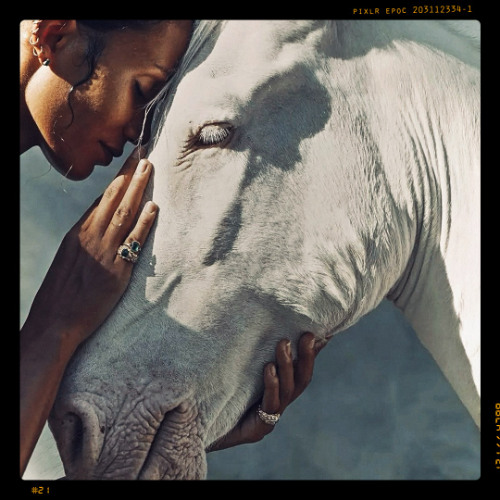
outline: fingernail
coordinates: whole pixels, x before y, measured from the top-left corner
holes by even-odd
[[[149,213],[155,213],[157,209],[157,205],[153,202],[152,201],[148,201],[145,205],[143,209]]]
[[[285,347],[286,348],[286,352],[290,357],[291,355],[291,342],[289,341],[288,340]]]
[[[271,364],[269,368],[270,373],[274,378],[276,375],[276,369],[274,364]]]
[[[145,172],[147,170],[149,163],[147,160],[143,159],[138,163],[138,165],[136,171],[136,173],[141,174]]]

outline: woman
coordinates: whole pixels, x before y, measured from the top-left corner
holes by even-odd
[[[192,21],[118,21],[35,20],[21,22],[20,112],[21,120],[21,153],[34,146],[39,146],[52,165],[64,176],[76,180],[88,178],[96,164],[108,165],[113,157],[122,155],[124,143],[147,139],[146,108],[174,71],[188,44],[192,29]],[[152,168],[150,162],[133,154],[101,197],[89,209],[65,237],[34,301],[21,333],[21,475],[25,468],[53,404],[65,368],[78,345],[95,331],[111,311],[127,287],[132,271],[135,254],[130,245],[135,241],[144,243],[159,209],[151,200],[138,212]],[[261,409],[254,408],[247,413],[235,429],[212,449],[217,449],[260,440],[274,428],[273,413],[279,413],[305,389],[312,375],[315,354],[313,334],[304,334],[299,343],[297,364],[294,371],[289,342],[282,340],[276,348],[276,364],[270,363],[264,370],[265,389]],[[126,250],[123,254],[117,250],[123,243]]]

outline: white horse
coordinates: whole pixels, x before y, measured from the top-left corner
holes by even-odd
[[[157,225],[144,248],[127,293],[104,326],[82,346],[67,371],[50,421],[69,478],[204,478],[206,473],[206,449],[228,432],[262,393],[262,366],[273,358],[275,344],[285,336],[297,340],[303,331],[312,331],[324,342],[356,322],[388,296],[401,308],[472,416],[479,424],[479,65],[477,23],[355,21],[234,21],[199,23],[183,62],[157,110],[157,136],[149,156],[156,168],[150,192],[160,207]]]

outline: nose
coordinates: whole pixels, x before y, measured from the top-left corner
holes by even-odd
[[[124,134],[127,140],[135,144],[140,138],[142,143],[145,144],[149,141],[151,133],[151,128],[153,113],[153,109],[150,109],[146,115],[145,109],[135,113],[131,121],[127,123],[124,129]]]
[[[99,425],[99,421],[92,405],[82,402],[72,402],[62,407],[58,407],[57,413],[53,412],[49,421],[50,428],[55,437],[66,475],[68,479],[90,479],[98,459],[103,443],[103,434]]]

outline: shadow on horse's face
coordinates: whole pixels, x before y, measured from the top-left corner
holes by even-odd
[[[381,167],[383,158],[369,122],[381,109],[366,103],[367,67],[358,60],[367,50],[331,61],[334,23],[315,22],[234,22],[217,31],[213,46],[194,55],[167,97],[168,111],[149,159],[156,166],[151,186],[160,210],[154,231],[145,244],[126,295],[102,328],[83,345],[67,370],[51,420],[69,478],[134,479],[203,478],[206,472],[205,450],[236,424],[247,409],[261,397],[263,366],[274,358],[275,345],[281,338],[291,338],[293,346],[303,331],[311,331],[323,339],[353,324],[382,300],[403,274],[410,255],[416,230],[412,213],[391,195],[392,182]]]
[[[319,338],[354,321],[361,313],[356,309],[361,292],[357,289],[365,249],[354,242],[336,262],[329,258],[324,235],[344,233],[350,238],[356,235],[355,228],[330,220],[332,194],[340,190],[335,174],[339,138],[346,130],[332,127],[332,92],[320,78],[314,53],[326,34],[324,25],[312,23],[280,25],[291,32],[278,34],[275,24],[261,23],[261,44],[254,46],[251,23],[238,51],[227,51],[240,28],[221,32],[213,51],[181,79],[150,159],[155,166],[153,185],[154,198],[160,207],[157,225],[142,252],[130,288],[106,324],[81,348],[66,375],[51,421],[69,477],[130,478],[200,478],[206,473],[205,449],[231,429],[247,409],[261,397],[264,365],[273,359],[275,346],[281,338],[291,338],[294,345],[303,331],[313,331]],[[342,98],[334,112],[341,115],[352,111]],[[334,165],[327,173],[323,168],[325,163]],[[221,54],[225,55],[224,66],[220,65]]]

